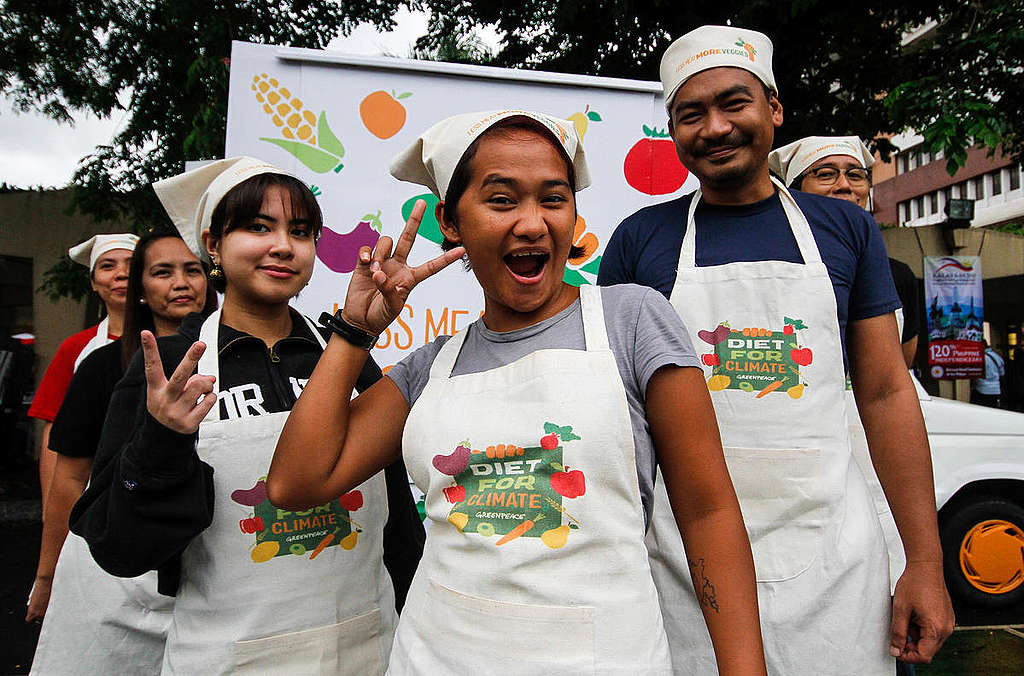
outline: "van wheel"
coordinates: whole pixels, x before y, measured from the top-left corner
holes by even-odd
[[[944,519],[941,529],[945,578],[950,594],[959,600],[970,605],[992,609],[1007,607],[1024,601],[1024,508],[1006,499],[983,499],[963,505]]]

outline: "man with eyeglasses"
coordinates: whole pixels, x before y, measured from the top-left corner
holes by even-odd
[[[769,169],[786,183],[790,189],[847,200],[866,210],[870,194],[873,157],[861,138],[854,136],[831,137],[813,136],[804,138],[772,151],[768,158]],[[866,437],[860,422],[854,398],[848,395],[847,417],[850,429],[852,451],[869,485],[889,554],[890,584],[892,589],[905,567],[906,561],[899,534],[882,487],[872,466]],[[914,361],[921,318],[916,278],[908,265],[891,257],[887,260],[903,307],[895,311],[905,365],[910,368]],[[899,660],[897,664],[897,676],[911,676],[914,672],[913,665]]]
[[[875,161],[866,145],[856,136],[827,137],[813,136],[804,138],[775,150],[768,155],[769,169],[783,180],[790,189],[847,200],[867,210],[870,196],[871,180],[871,167]],[[908,368],[912,367],[916,355],[921,318],[921,310],[916,279],[908,264],[889,257],[890,269],[902,307],[896,310],[897,321],[904,360]]]
[[[789,190],[768,172],[768,153],[784,115],[771,65],[772,43],[766,35],[739,27],[703,26],[674,41],[662,58],[661,73],[670,130],[680,160],[700,181],[700,191],[640,210],[622,221],[605,247],[598,284],[639,283],[660,290],[677,310],[702,358],[732,480],[742,508],[754,557],[761,624],[769,674],[827,673],[890,676],[896,669],[890,656],[927,663],[953,628],[952,608],[944,586],[929,451],[916,391],[903,363],[893,313],[899,305],[878,226],[862,209],[842,201]],[[676,673],[716,673],[710,640],[700,624],[701,613],[714,612],[715,554],[688,562],[660,481],[647,543]],[[903,538],[909,562],[890,604],[886,548],[864,478],[852,461],[844,399],[847,362],[877,469]],[[702,589],[696,596],[690,578]]]

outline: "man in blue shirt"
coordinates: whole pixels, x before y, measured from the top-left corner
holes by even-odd
[[[683,164],[701,181],[699,193],[641,210],[621,223],[604,251],[599,284],[641,283],[662,291],[684,319],[694,344],[707,351],[702,357],[733,481],[742,505],[754,554],[763,634],[770,673],[893,674],[892,655],[908,662],[928,662],[952,630],[953,614],[943,581],[929,450],[916,392],[902,361],[893,312],[899,305],[878,229],[864,210],[836,199],[788,191],[770,178],[766,159],[784,114],[771,68],[772,42],[761,33],[732,27],[704,26],[680,38],[667,49],[661,66],[670,131]],[[675,664],[700,673],[714,669],[709,640],[695,631],[694,612],[713,613],[714,604],[704,604],[715,577],[714,559],[687,562],[703,591],[699,607],[685,587],[683,553],[664,509],[656,507],[649,548]],[[850,459],[843,400],[847,363],[875,465],[901,533],[909,564],[897,586],[890,616],[886,549],[862,477]]]

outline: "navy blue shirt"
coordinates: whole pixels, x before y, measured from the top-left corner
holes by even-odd
[[[848,322],[890,313],[901,306],[893,281],[883,240],[876,224],[866,211],[845,200],[791,191],[796,202],[810,223],[813,236],[829,273],[836,299],[838,319],[846,363],[846,327]],[[645,208],[627,217],[615,230],[604,252],[597,282],[604,286],[625,283],[635,283],[651,287],[668,297],[674,286],[689,205],[693,194]],[[700,268],[736,262],[775,260],[799,263],[803,261],[782,207],[780,197],[776,194],[768,199],[742,206],[725,206],[700,203],[696,211],[696,264]]]

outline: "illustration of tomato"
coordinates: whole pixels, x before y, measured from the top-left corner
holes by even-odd
[[[548,450],[552,450],[557,447],[559,442],[556,434],[552,433],[544,436],[540,439],[540,444],[543,449]]]
[[[418,230],[418,235],[440,245],[444,239],[435,216],[435,208],[439,201],[437,197],[431,193],[425,193],[413,197],[409,199],[402,205],[401,212],[403,222],[407,221],[416,202],[421,199],[426,202],[426,208]]]
[[[371,93],[364,98],[359,106],[360,116],[368,131],[382,140],[390,138],[399,132],[406,122],[406,109],[399,101],[413,95],[410,91],[398,95],[393,89],[391,93],[380,90]]]
[[[262,503],[268,499],[267,494],[265,480],[259,479],[252,489],[244,490],[240,489],[236,490],[231,493],[231,499],[237,503],[245,506],[254,507]]]
[[[794,333],[794,329],[793,325],[789,324],[786,324],[783,329],[783,333],[786,335],[791,335]]]
[[[624,161],[623,171],[628,184],[636,190],[649,195],[662,195],[674,192],[683,185],[689,173],[677,157],[674,144],[667,132],[643,126],[645,137],[640,140],[629,150]]]
[[[578,470],[569,471],[567,466],[564,471],[553,473],[550,481],[552,489],[564,497],[569,498],[574,498],[585,494],[586,489],[585,484],[585,477],[582,471]]]
[[[447,501],[454,504],[465,500],[465,487],[461,486],[449,486],[443,489],[443,493]]]
[[[363,496],[360,490],[356,489],[338,498],[339,505],[347,511],[352,512],[356,511],[363,506]]]
[[[702,354],[701,357],[702,363],[709,366],[716,366],[720,365],[720,358],[717,354],[711,353],[706,354]]]
[[[331,270],[338,273],[350,273],[357,267],[359,250],[364,246],[373,247],[381,236],[382,226],[379,210],[376,214],[366,214],[362,216],[359,223],[350,231],[344,234],[339,234],[324,225],[318,245],[316,255]]]
[[[812,350],[809,348],[795,348],[790,350],[790,356],[794,362],[801,366],[807,366],[811,364],[813,359]]]
[[[261,517],[253,517],[244,519],[239,522],[240,528],[243,533],[255,533],[264,530],[264,523]]]

